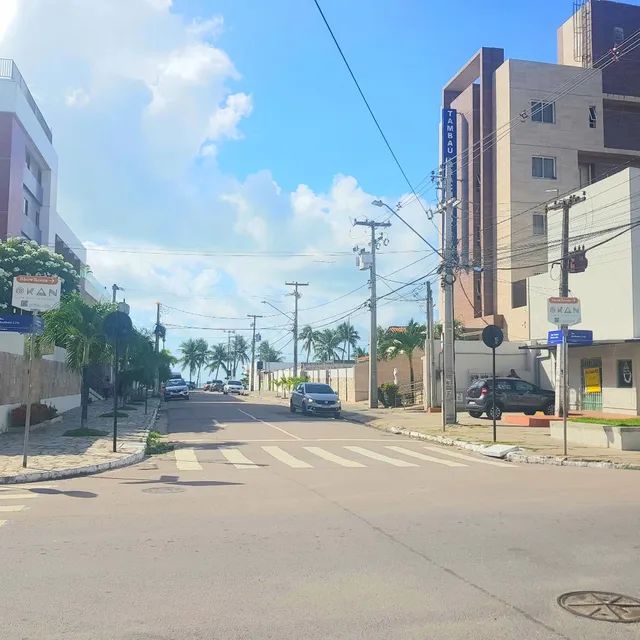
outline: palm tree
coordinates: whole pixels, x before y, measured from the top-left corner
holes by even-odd
[[[299,335],[299,339],[303,342],[302,346],[307,353],[306,361],[308,364],[309,360],[311,351],[314,347],[314,345],[316,338],[316,333],[310,325],[305,325],[302,329]]]
[[[341,340],[336,331],[331,329],[326,329],[316,333],[315,342],[314,341],[315,356],[318,360],[326,362],[335,361]]]
[[[387,357],[393,358],[398,355],[403,354],[407,356],[409,362],[410,380],[411,386],[413,386],[414,380],[414,373],[412,356],[415,349],[424,347],[426,326],[420,324],[411,319],[407,326],[401,331],[391,333],[387,331],[385,340],[386,352]]]
[[[233,375],[236,376],[237,365],[247,363],[250,359],[248,354],[249,350],[249,346],[245,338],[239,335],[235,335],[231,346],[232,366]]]
[[[260,359],[264,362],[282,362],[282,356],[281,352],[271,346],[267,340],[261,342],[258,351],[258,355]]]
[[[203,366],[207,363],[207,359],[209,351],[209,348],[207,343],[203,338],[199,338],[194,341],[195,343],[194,347],[195,351],[195,363],[197,371],[197,376],[196,383],[199,387],[201,378],[201,370]]]
[[[187,368],[189,371],[190,380],[192,381],[194,372],[198,365],[199,358],[198,347],[194,339],[188,339],[180,344],[179,351],[182,355],[182,356],[179,360],[183,367]]]
[[[341,342],[343,344],[342,349],[342,359],[345,360],[345,351],[346,353],[348,350],[347,359],[350,360],[350,353],[351,347],[355,349],[357,342],[360,338],[359,334],[355,328],[348,322],[344,322],[337,326],[336,331]]]
[[[225,345],[221,344],[213,345],[212,349],[208,352],[207,363],[210,373],[215,369],[215,378],[219,379],[219,369],[222,367],[227,377],[229,376],[229,372],[227,368],[227,350]]]
[[[454,320],[454,333],[455,339],[464,339],[464,326],[461,320]],[[443,324],[439,321],[434,323],[433,336],[434,339],[441,339],[443,334]]]
[[[367,350],[359,346],[356,346],[354,354],[356,358],[368,356],[369,355]]]
[[[45,314],[45,327],[43,341],[62,347],[67,350],[67,367],[81,375],[81,427],[85,426],[88,412],[89,392],[88,370],[91,365],[109,362],[111,351],[103,330],[103,321],[107,314],[113,311],[113,305],[101,303],[91,306],[85,303],[78,294],[74,293],[65,299],[59,307]]]

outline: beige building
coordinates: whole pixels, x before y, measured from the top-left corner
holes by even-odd
[[[502,48],[482,48],[443,89],[443,108],[457,110],[457,146],[458,252],[461,268],[455,284],[455,316],[468,327],[482,328],[487,321],[502,326],[509,340],[526,340],[530,334],[527,277],[549,270],[546,202],[600,180],[629,166],[640,167],[640,48],[627,45],[627,38],[640,29],[640,7],[603,0],[585,3],[559,28],[557,64],[505,59]]]

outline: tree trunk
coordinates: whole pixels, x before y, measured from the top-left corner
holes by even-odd
[[[88,370],[88,366],[83,366],[81,372],[81,428],[85,428],[88,417],[88,407],[89,391]]]
[[[408,353],[407,356],[409,360],[410,385],[410,393],[409,395],[412,405],[414,401],[414,373],[412,357],[412,353]]]

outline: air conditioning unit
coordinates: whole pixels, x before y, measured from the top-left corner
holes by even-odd
[[[369,252],[365,252],[358,254],[357,261],[357,265],[360,271],[366,270],[370,268],[372,264],[372,254]]]

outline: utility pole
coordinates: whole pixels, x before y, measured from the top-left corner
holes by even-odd
[[[251,358],[250,381],[250,391],[253,392],[254,390],[255,353],[256,333],[256,324],[257,318],[262,318],[262,315],[251,314],[247,314],[247,317],[253,318],[252,329],[252,343]]]
[[[378,222],[366,219],[362,221],[355,221],[353,226],[366,226],[370,228],[371,236],[371,254],[370,277],[370,331],[369,354],[369,408],[378,408],[377,362],[377,305],[376,282],[376,250],[378,242],[381,240],[382,236],[376,237],[376,229],[390,227],[392,223],[386,222]]]
[[[160,382],[159,377],[160,377],[158,360],[160,336],[160,302],[156,302],[156,324],[154,334],[155,332],[155,343],[156,363],[156,367],[154,385],[156,390],[160,393]],[[115,393],[115,387],[114,389],[114,395]],[[115,290],[114,295],[115,297]]]
[[[298,291],[298,287],[310,285],[307,283],[302,283],[295,281],[297,282],[285,282],[285,286],[293,286],[294,290],[293,294],[294,298],[294,320],[293,327],[294,371],[294,377],[297,377],[298,373],[298,299],[302,296]]]
[[[124,291],[124,289],[115,284],[116,283],[112,284],[112,304],[116,304],[116,292],[120,290],[120,291]]]
[[[435,382],[433,338],[433,304],[431,282],[427,280],[426,317],[426,326],[425,347],[424,351],[425,355],[425,372],[423,390],[425,401],[425,410],[433,410],[436,400],[435,395]]]
[[[228,379],[232,378],[231,377],[231,367],[232,363],[231,354],[231,334],[235,334],[237,332],[234,330],[224,330],[227,334],[228,338],[227,361]]]
[[[455,424],[457,420],[455,369],[455,348],[453,296],[453,284],[455,280],[454,269],[457,251],[455,242],[454,193],[453,182],[455,175],[452,164],[455,159],[445,162],[444,222],[444,257],[442,285],[444,292],[444,311],[443,334],[444,338],[443,361],[442,420],[443,428],[448,424]]]
[[[546,213],[550,211],[562,209],[561,273],[559,288],[559,297],[569,297],[569,264],[570,260],[569,243],[569,216],[571,207],[586,200],[584,193],[580,196],[572,195],[547,205],[545,209]],[[556,412],[558,416],[566,417],[568,413],[568,346],[567,341],[568,325],[561,325],[563,337],[563,343],[557,351],[558,355],[556,369]]]

